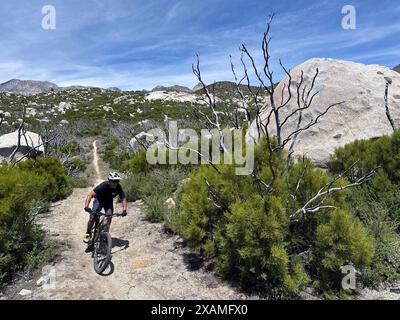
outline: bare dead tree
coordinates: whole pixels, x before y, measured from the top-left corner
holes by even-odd
[[[392,80],[389,78],[385,78],[386,82],[385,95],[384,99],[385,103],[386,115],[389,121],[394,132],[398,129],[397,128],[392,117],[391,116],[388,104],[388,99],[389,87],[392,83]]]
[[[24,155],[17,159],[14,159],[10,162],[14,165],[29,157],[33,154],[37,152],[40,148],[46,144],[50,143],[52,141],[57,137],[54,136],[49,139],[35,146],[32,146]]]
[[[295,144],[300,133],[308,130],[317,124],[321,118],[325,115],[334,107],[344,104],[344,101],[332,104],[326,107],[317,117],[313,118],[307,123],[303,123],[303,113],[310,108],[319,92],[314,90],[319,72],[318,68],[313,78],[311,83],[308,87],[304,80],[304,74],[302,70],[300,81],[296,86],[295,93],[292,88],[293,84],[293,80],[290,70],[286,69],[280,59],[279,63],[288,81],[283,84],[281,92],[277,93],[274,78],[274,73],[271,68],[271,63],[270,46],[271,38],[270,33],[274,15],[271,15],[267,23],[267,29],[263,36],[262,45],[262,49],[264,61],[263,74],[258,70],[255,60],[245,45],[241,45],[241,50],[247,57],[251,63],[254,72],[259,82],[261,87],[265,90],[268,96],[269,103],[262,107],[261,111],[267,113],[265,124],[261,122],[260,112],[256,112],[256,124],[258,136],[264,135],[266,140],[269,151],[269,161],[272,177],[268,185],[272,188],[277,174],[274,169],[273,159],[276,154],[279,160],[284,149],[290,142],[288,154],[286,160],[288,162],[293,154]],[[297,117],[297,124],[295,129],[284,136],[283,134],[285,125],[292,122],[294,117]],[[286,116],[282,116],[282,111],[287,108],[293,99],[296,99],[297,106],[293,110],[289,110]],[[264,81],[263,77],[267,78]]]
[[[276,92],[274,73],[271,68],[270,44],[271,40],[270,33],[274,15],[271,15],[267,23],[267,29],[263,36],[262,47],[264,62],[262,72],[259,71],[254,58],[244,44],[240,48],[244,74],[239,81],[232,62],[231,67],[234,76],[237,90],[242,100],[242,108],[248,111],[248,103],[240,89],[240,84],[245,80],[249,81],[248,72],[242,56],[246,56],[249,60],[255,75],[259,82],[260,88],[264,89],[268,97],[268,103],[259,109],[257,95],[251,91],[256,109],[255,120],[250,118],[246,112],[248,121],[256,124],[258,139],[261,135],[265,136],[269,153],[269,163],[272,179],[267,183],[263,186],[273,191],[274,182],[278,174],[283,175],[289,170],[290,159],[294,153],[295,145],[299,135],[313,127],[333,108],[343,105],[344,101],[333,103],[325,107],[319,115],[304,123],[303,114],[310,109],[319,93],[315,88],[319,73],[317,68],[310,85],[305,82],[303,70],[301,73],[300,80],[295,86],[295,90],[292,89],[293,83],[291,71],[285,68],[281,60],[278,61],[287,79],[283,84],[281,92]],[[376,168],[354,182],[341,187],[331,187],[334,183],[343,177],[344,173],[335,178],[325,186],[301,208],[293,214],[293,218],[300,212],[316,212],[322,209],[334,208],[323,204],[326,197],[334,192],[361,185],[376,175]],[[289,147],[283,172],[278,172],[274,163],[274,157],[280,160],[283,150],[288,144]],[[305,167],[297,182],[295,191],[298,191],[307,168]],[[294,129],[286,133],[284,127],[295,120],[296,125]],[[282,112],[286,110],[293,99],[296,99],[296,106],[291,110],[287,110],[285,117]],[[260,115],[263,111],[267,116],[263,124]],[[257,178],[256,174],[252,175]]]
[[[315,90],[319,72],[317,68],[310,84],[306,83],[303,70],[301,73],[300,81],[294,85],[291,71],[286,68],[280,59],[279,64],[287,78],[282,84],[282,89],[278,93],[274,78],[274,73],[271,67],[270,45],[271,39],[270,33],[274,15],[271,15],[267,23],[267,30],[263,33],[262,48],[264,63],[261,72],[258,68],[254,58],[245,45],[241,45],[240,49],[241,55],[240,59],[243,70],[243,75],[239,77],[231,58],[231,69],[235,80],[236,90],[240,98],[240,102],[237,107],[230,111],[225,108],[228,120],[237,128],[239,128],[238,114],[239,110],[244,111],[245,119],[250,126],[256,124],[256,140],[265,135],[268,152],[269,167],[271,172],[271,178],[269,182],[262,181],[255,170],[252,175],[255,181],[263,187],[264,191],[273,192],[276,179],[278,175],[283,176],[287,174],[299,135],[313,127],[333,108],[343,105],[344,101],[332,103],[321,110],[319,115],[306,122],[303,116],[306,111],[310,110],[320,91]],[[303,206],[292,214],[290,218],[295,219],[300,212],[305,213],[316,212],[323,209],[334,209],[334,206],[324,204],[328,196],[335,192],[361,185],[372,178],[376,173],[376,168],[356,181],[340,187],[332,187],[345,173],[338,176],[321,188],[318,193],[306,202]],[[211,113],[211,117],[201,110],[197,111],[212,128],[216,128],[221,136],[221,149],[225,149],[220,119],[218,114],[215,96],[209,90],[202,79],[198,54],[196,66],[192,64],[192,69],[203,88]],[[249,61],[259,84],[256,92],[251,85],[245,58]],[[281,161],[284,149],[289,145],[285,166],[281,170],[274,161]],[[306,165],[297,182],[295,192],[298,192],[307,169]],[[262,105],[259,104],[260,93],[262,89],[269,102]],[[244,81],[247,86],[250,98],[243,93],[242,86]],[[296,128],[289,130],[285,130],[287,125],[294,122]],[[183,149],[181,147],[173,147],[167,144],[167,148]],[[214,169],[220,172],[214,164],[208,160]],[[198,151],[186,148],[203,157]],[[266,114],[266,118],[262,119],[261,114]],[[291,103],[295,98],[295,106]],[[253,105],[254,111],[250,112]],[[289,105],[293,109],[288,109]],[[213,197],[214,204],[216,199]]]

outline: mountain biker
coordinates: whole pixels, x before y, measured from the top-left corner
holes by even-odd
[[[119,173],[115,172],[110,172],[108,176],[108,181],[104,181],[96,187],[88,194],[85,202],[85,206],[84,210],[90,214],[90,218],[87,225],[87,230],[83,238],[84,243],[88,243],[90,239],[90,232],[95,222],[98,218],[97,212],[98,213],[104,208],[105,213],[108,215],[112,215],[114,210],[113,205],[113,199],[118,195],[122,202],[123,211],[122,215],[125,216],[127,215],[127,202],[125,194],[120,184],[121,177]],[[92,209],[88,208],[93,197],[95,198]],[[112,217],[107,218],[108,225],[110,228]],[[90,247],[86,250],[90,252]]]

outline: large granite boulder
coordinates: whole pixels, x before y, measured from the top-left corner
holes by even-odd
[[[41,137],[37,134],[32,132],[26,131],[24,136],[21,136],[21,140],[20,147],[17,152],[15,156],[16,158],[20,158],[28,154],[32,155],[43,154],[44,150]],[[13,132],[0,136],[0,161],[8,159],[18,145],[18,135],[19,135],[18,131]],[[32,148],[34,148],[37,147],[33,152],[32,153]]]
[[[329,155],[333,153],[336,148],[359,139],[370,139],[393,133],[392,128],[386,116],[384,98],[385,88],[387,80],[392,81],[389,93],[389,106],[394,123],[400,127],[400,74],[386,67],[375,65],[366,65],[358,63],[328,59],[315,58],[305,62],[292,70],[291,75],[293,79],[292,92],[295,96],[287,106],[281,110],[280,116],[282,120],[297,107],[296,86],[300,80],[302,70],[304,74],[304,79],[309,89],[317,68],[319,69],[319,75],[313,92],[320,91],[309,110],[304,111],[302,125],[306,124],[319,115],[330,105],[345,100],[345,104],[332,108],[315,126],[299,135],[295,148],[295,155],[302,155],[306,153],[317,165],[324,167],[329,159]],[[287,122],[283,129],[283,137],[294,131],[297,125],[297,117],[293,117],[291,121]],[[283,86],[288,84],[288,76],[276,87],[275,100],[280,102]],[[270,108],[267,104],[262,113],[261,119],[265,123]],[[274,126],[270,125],[270,132],[274,133]],[[255,122],[251,127],[255,131]]]

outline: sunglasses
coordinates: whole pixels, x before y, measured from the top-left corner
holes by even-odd
[[[109,180],[110,183],[119,184],[119,180]]]

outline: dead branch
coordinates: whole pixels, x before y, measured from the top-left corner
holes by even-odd
[[[378,167],[372,170],[365,175],[361,177],[354,182],[340,187],[332,187],[334,183],[345,176],[359,161],[357,161],[345,171],[340,174],[326,184],[309,200],[306,203],[303,207],[299,209],[290,216],[291,219],[294,219],[298,214],[302,213],[304,214],[309,213],[313,213],[319,211],[323,209],[331,208],[335,208],[334,206],[330,206],[324,205],[324,202],[329,195],[336,192],[355,187],[360,186],[371,179],[375,176],[377,171],[381,167]],[[316,201],[319,201],[318,204],[314,205]]]
[[[213,204],[216,208],[221,209],[222,209],[222,205],[219,204],[220,201],[213,188],[210,184],[208,180],[205,177],[204,179],[206,184],[208,188],[209,193],[211,196],[211,198],[208,198]]]
[[[328,113],[329,110],[334,107],[337,106],[341,105],[345,103],[343,100],[342,102],[336,103],[331,105],[326,108],[324,112],[323,112],[314,119],[311,120],[308,124],[301,128],[296,130],[289,134],[287,138],[284,140],[283,141],[280,146],[279,145],[276,149],[280,148],[283,149],[288,142],[291,141],[292,137],[299,134],[300,132],[305,131],[309,129],[318,123],[319,119]]]
[[[192,66],[192,70],[194,74],[197,78],[198,80],[201,84],[208,100],[209,104],[209,106],[214,117],[214,121],[212,121],[207,116],[207,120],[219,131],[220,135],[220,146],[225,152],[226,148],[224,144],[224,140],[221,126],[217,110],[216,109],[216,105],[215,96],[210,94],[210,93],[206,85],[203,80],[201,75],[200,64],[199,56],[196,54],[197,59],[196,68],[193,64]]]
[[[15,165],[31,155],[33,153],[31,152],[37,151],[40,147],[44,146],[44,145],[49,143],[55,139],[56,139],[56,136],[54,136],[47,140],[46,140],[38,145],[30,148],[27,153],[18,159],[11,162],[14,167]]]
[[[9,157],[9,163],[12,161],[16,154],[19,150],[21,147],[21,138],[24,133],[25,127],[24,116],[22,120],[18,129],[18,134],[17,145],[14,149],[10,156]]]
[[[389,87],[392,83],[392,80],[388,78],[385,78],[386,82],[385,95],[385,99],[384,97],[385,103],[386,115],[389,121],[394,132],[397,130],[396,126],[392,117],[391,116],[388,105],[388,97]]]
[[[248,77],[246,67],[244,70],[244,76],[238,81],[234,65],[232,60],[232,56],[230,56],[231,69],[235,79],[236,89],[236,90],[241,98],[242,108],[245,112],[247,121],[249,126],[251,125],[251,121],[252,121],[249,109],[249,105],[247,100],[240,87],[243,81]],[[238,110],[236,107],[235,113],[237,114]],[[241,59],[243,59],[243,52],[242,55]]]

